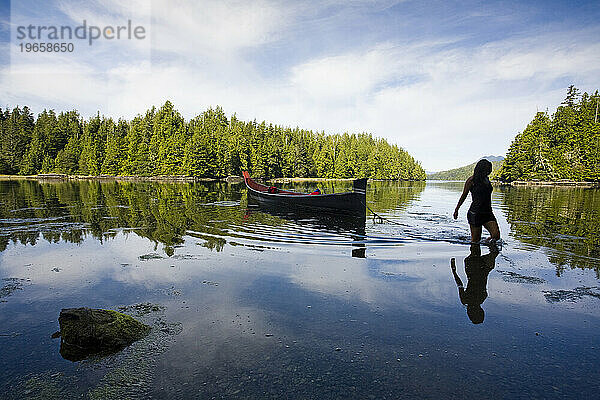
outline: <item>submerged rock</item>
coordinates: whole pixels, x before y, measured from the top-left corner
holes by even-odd
[[[64,358],[71,361],[78,361],[97,354],[109,354],[117,352],[136,341],[141,339],[149,333],[150,327],[127,315],[111,310],[84,308],[71,308],[61,310],[59,319],[61,342],[60,354]]]
[[[1,280],[7,282],[8,282],[0,288],[0,299],[11,295],[18,290],[22,290],[22,281],[25,281],[25,279],[13,278],[5,278]],[[0,302],[5,302],[4,300],[0,300]]]
[[[164,311],[166,307],[162,306],[163,305],[148,303],[142,303],[126,306],[122,306],[117,309],[121,312],[127,312],[133,314],[137,317],[143,316],[155,312]]]
[[[600,299],[600,286],[596,287],[587,287],[583,286],[581,287],[577,287],[572,290],[559,290],[545,291],[543,292],[546,299],[550,303],[554,303],[563,301],[572,302],[574,303],[581,299],[585,296],[594,297]]]
[[[529,276],[519,274],[514,272],[498,270],[498,274],[499,273],[503,275],[502,279],[507,282],[515,283],[538,284],[542,284],[546,282],[545,280],[540,278]]]
[[[139,260],[144,261],[156,259],[160,259],[165,258],[160,255],[156,253],[149,253],[147,254],[141,255],[137,258],[139,258]]]

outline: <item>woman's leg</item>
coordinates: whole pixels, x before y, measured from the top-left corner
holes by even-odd
[[[491,239],[495,240],[499,240],[500,238],[500,233],[497,221],[489,221],[484,224],[484,226],[489,232],[491,236]],[[481,228],[480,230],[480,235],[481,233]]]
[[[480,226],[475,226],[470,224],[471,238],[471,242],[474,243],[478,243],[481,239],[482,227]]]

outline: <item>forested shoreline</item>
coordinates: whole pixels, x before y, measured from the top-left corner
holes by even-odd
[[[559,182],[563,180],[578,182],[600,182],[600,117],[598,109],[600,100],[598,90],[592,96],[587,93],[580,94],[579,90],[572,85],[568,88],[566,98],[551,117],[547,112],[538,112],[523,132],[517,135],[511,145],[500,169],[496,172],[495,177],[503,182],[524,181],[542,181]]]
[[[0,174],[19,175],[33,175],[43,173],[58,173],[70,175],[150,176],[187,176],[203,178],[221,178],[232,175],[241,175],[241,171],[248,170],[253,176],[265,178],[295,177],[348,178],[366,177],[377,179],[404,180],[425,180],[425,174],[419,163],[403,149],[371,134],[332,134],[263,123],[241,121],[234,115],[228,119],[221,107],[210,108],[187,123],[169,100],[162,107],[150,109],[129,121],[97,115],[86,120],[76,111],[61,112],[58,116],[54,110],[44,110],[35,118],[28,107],[0,108]]]

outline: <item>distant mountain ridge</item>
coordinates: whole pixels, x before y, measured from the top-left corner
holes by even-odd
[[[490,156],[485,156],[470,164],[465,166],[449,170],[436,172],[432,173],[427,173],[427,180],[465,180],[472,175],[474,167],[478,161],[482,159],[486,159],[492,163],[492,173],[499,169],[505,157],[501,156],[497,156],[489,155]]]
[[[506,158],[502,156],[497,156],[489,155],[491,156],[486,156],[482,157],[478,160],[477,161],[484,158],[491,162],[500,161],[500,162],[504,160]]]

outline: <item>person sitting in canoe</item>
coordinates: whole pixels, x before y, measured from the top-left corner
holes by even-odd
[[[492,211],[491,202],[491,195],[493,188],[488,177],[492,170],[492,166],[491,162],[485,159],[481,159],[476,165],[472,176],[467,179],[464,185],[464,189],[453,214],[454,219],[458,219],[458,213],[469,192],[471,192],[472,198],[472,203],[467,213],[467,217],[470,227],[472,243],[477,243],[481,240],[482,226],[488,230],[491,236],[491,240],[495,242],[500,239],[500,233],[497,221]]]

